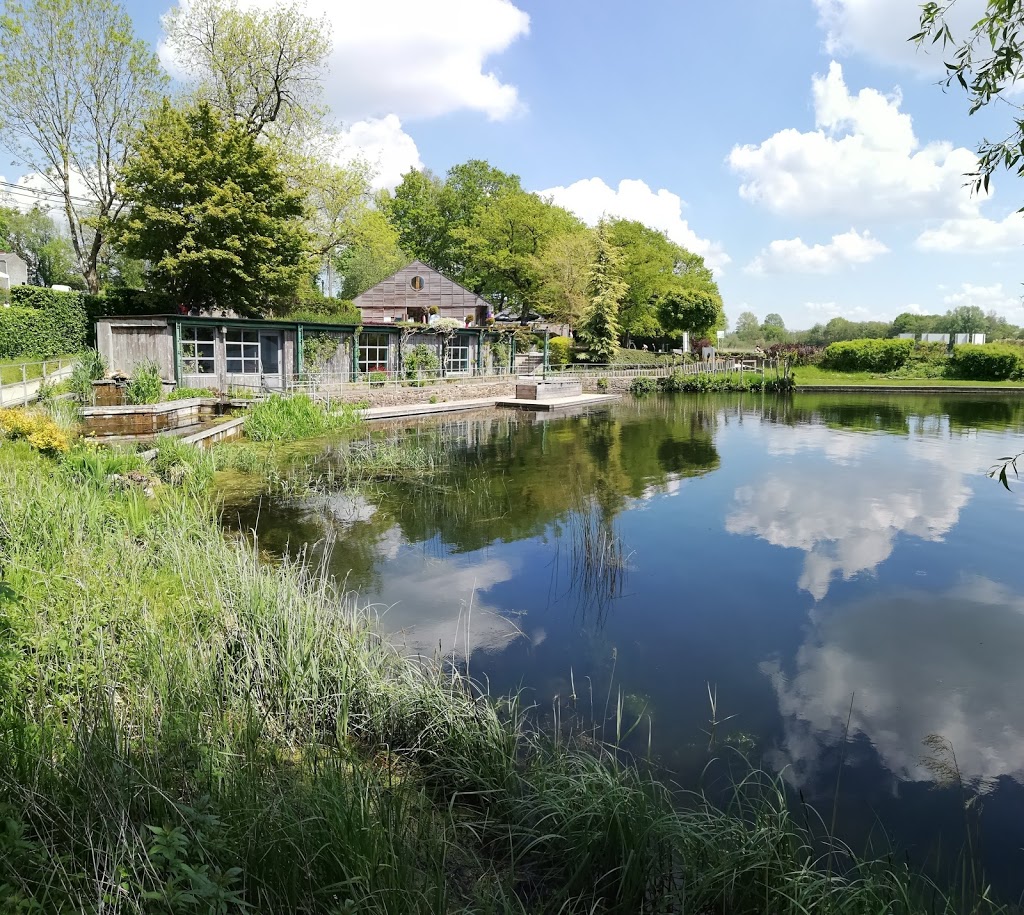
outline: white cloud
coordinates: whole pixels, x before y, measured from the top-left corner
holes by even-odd
[[[931,755],[922,742],[935,733],[951,742],[962,777],[984,793],[999,776],[1024,774],[1024,707],[1016,698],[1024,687],[1024,670],[1018,661],[1024,646],[1024,605],[1018,595],[987,579],[969,579],[948,593],[914,592],[896,594],[816,614],[808,639],[799,649],[792,676],[773,661],[761,667],[771,679],[784,723],[784,740],[774,761],[792,783],[814,790],[832,790],[835,782],[818,783],[828,773],[829,751],[855,735],[864,735],[892,775],[902,780],[933,781],[936,774],[926,761]]]
[[[879,63],[907,68],[928,76],[936,76],[944,72],[941,44],[934,49],[930,42],[920,49],[908,38],[920,31],[920,3],[888,0],[814,0],[819,16],[819,25],[826,31],[825,48],[830,55],[858,54]],[[962,0],[953,6],[949,15],[949,21],[955,37],[964,34],[966,28],[979,19],[985,10],[985,0]]]
[[[744,270],[753,274],[794,272],[813,273],[830,273],[842,267],[866,263],[889,251],[886,245],[872,236],[870,232],[859,233],[853,229],[848,232],[833,236],[830,243],[809,245],[799,238],[772,241]]]
[[[338,160],[343,163],[360,157],[376,169],[373,184],[375,188],[393,188],[400,183],[402,175],[411,169],[424,168],[418,149],[412,137],[403,130],[401,122],[397,116],[392,114],[382,118],[355,122],[340,132]]]
[[[838,443],[807,425],[782,443],[771,431],[763,434],[766,453],[785,455],[809,448],[821,449],[830,460],[846,465],[841,488],[830,477],[810,477],[799,463],[782,463],[764,476],[736,489],[734,507],[726,519],[727,532],[754,535],[776,546],[801,550],[806,554],[798,586],[818,601],[824,599],[836,577],[848,580],[862,573],[871,573],[891,555],[897,536],[909,536],[932,542],[941,541],[959,520],[960,513],[971,495],[966,475],[984,472],[991,463],[992,442],[981,438],[966,445],[959,438],[952,449],[948,426],[925,431],[914,416],[907,414],[909,439],[882,439],[851,432]]]
[[[508,0],[432,0],[426,9],[420,0],[375,0],[366,4],[352,0],[308,0],[304,8],[308,15],[325,18],[333,45],[326,84],[326,97],[336,117],[348,122],[394,114],[405,120],[434,117],[462,110],[480,111],[492,119],[508,118],[523,109],[515,86],[505,83],[488,64],[489,58],[506,50],[515,40],[529,33],[529,16]],[[161,59],[172,74],[179,71],[168,49],[161,45]],[[277,0],[242,0],[242,7],[268,8]]]
[[[1021,294],[1007,292],[1001,282],[988,286],[981,286],[968,283],[963,283],[958,291],[944,297],[943,302],[948,308],[955,308],[961,306],[978,306],[987,312],[991,310],[1001,313],[1021,308]]]
[[[974,152],[939,141],[922,146],[914,133],[911,116],[901,111],[901,97],[898,91],[888,96],[868,87],[853,96],[847,87],[840,64],[832,61],[827,76],[814,76],[813,91],[816,130],[805,133],[793,128],[782,130],[758,145],[735,146],[729,155],[729,165],[745,179],[739,190],[742,198],[781,214],[797,216],[824,216],[855,220],[870,218],[893,220],[966,217],[976,215],[981,198],[971,196],[962,176],[978,166]]]
[[[926,230],[916,239],[916,247],[925,251],[960,253],[989,253],[1017,249],[1024,244],[1024,214],[1014,212],[999,221],[976,215],[944,220],[938,228]]]
[[[643,180],[623,179],[614,190],[599,177],[578,180],[567,187],[553,187],[539,192],[540,196],[553,198],[554,203],[573,212],[590,225],[594,225],[604,216],[637,220],[647,225],[665,232],[671,240],[687,249],[704,257],[708,266],[718,271],[731,261],[721,244],[704,239],[697,235],[682,215],[684,203],[678,195],[664,188],[654,192]]]

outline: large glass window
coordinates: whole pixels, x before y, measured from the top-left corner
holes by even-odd
[[[250,331],[233,329],[227,332],[226,341],[226,350],[227,372],[235,374],[259,374],[259,336],[257,331]]]
[[[446,356],[446,374],[468,374],[470,370],[470,349],[469,340],[464,337],[454,336],[448,345]]]
[[[388,372],[388,364],[390,335],[385,333],[362,333],[359,340],[359,348],[358,367],[361,374],[373,372]]]
[[[192,326],[182,326],[180,330],[180,353],[181,371],[183,375],[210,374],[215,373],[215,329]]]

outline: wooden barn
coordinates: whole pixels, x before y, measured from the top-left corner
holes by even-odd
[[[364,325],[409,322],[428,324],[439,318],[455,319],[466,326],[485,326],[493,311],[491,304],[481,297],[417,260],[354,298],[354,304],[359,307]]]

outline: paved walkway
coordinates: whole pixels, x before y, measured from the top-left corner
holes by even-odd
[[[0,385],[0,407],[18,406],[25,405],[35,400],[43,382],[43,378],[29,379],[24,383],[19,381]],[[49,373],[45,379],[46,383],[55,383],[70,377],[73,367],[68,365],[67,367]]]

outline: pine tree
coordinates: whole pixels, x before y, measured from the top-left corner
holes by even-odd
[[[580,331],[580,337],[588,348],[591,361],[601,363],[611,363],[617,347],[621,330],[618,315],[621,301],[628,291],[628,284],[620,278],[619,251],[611,241],[609,225],[602,220],[597,229],[597,255],[589,271],[588,291],[590,298],[590,307]]]

